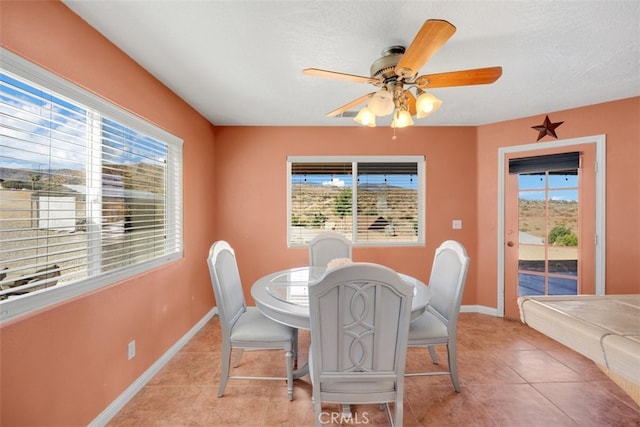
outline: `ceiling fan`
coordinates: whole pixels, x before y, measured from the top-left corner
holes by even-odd
[[[359,111],[354,120],[362,125],[375,126],[375,117],[394,113],[391,127],[398,128],[413,125],[412,115],[422,119],[437,110],[443,102],[425,90],[427,89],[460,86],[487,84],[495,82],[502,75],[502,67],[481,68],[432,74],[418,75],[420,69],[449,39],[456,31],[455,26],[444,20],[429,19],[425,22],[407,49],[398,45],[390,46],[382,51],[382,56],[373,62],[370,69],[370,77],[337,72],[314,68],[307,68],[302,71],[306,75],[344,80],[360,83],[369,83],[380,89],[364,95],[326,114],[329,117],[341,116],[350,109],[368,101],[367,105]]]

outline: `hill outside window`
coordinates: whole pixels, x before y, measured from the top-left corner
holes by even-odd
[[[182,140],[9,52],[3,50],[0,80],[0,320],[6,320],[96,289],[182,257]]]
[[[293,156],[288,158],[287,166],[288,178],[288,246],[304,246],[316,235],[324,231],[331,231],[343,234],[356,245],[388,246],[393,245],[424,245],[425,179],[425,161],[423,156],[327,156],[323,157],[303,156]]]

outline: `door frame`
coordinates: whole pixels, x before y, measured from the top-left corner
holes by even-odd
[[[606,250],[605,222],[606,206],[605,202],[606,194],[606,134],[592,136],[538,143],[533,143],[499,148],[498,153],[498,210],[497,233],[497,313],[498,317],[504,317],[505,303],[505,229],[505,176],[506,164],[505,159],[508,154],[529,151],[533,151],[584,144],[595,144],[596,161],[595,194],[595,209],[596,213],[595,224],[596,241],[595,254],[595,295],[605,295],[605,264]]]

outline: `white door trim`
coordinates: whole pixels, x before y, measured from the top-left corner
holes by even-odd
[[[583,144],[594,143],[596,150],[595,205],[596,210],[595,229],[596,235],[595,264],[595,289],[596,295],[605,295],[605,271],[606,241],[605,237],[606,189],[606,134],[585,137],[505,147],[501,147],[498,152],[498,214],[497,237],[498,262],[497,269],[497,298],[497,315],[504,318],[504,262],[505,250],[504,233],[505,219],[504,215],[505,201],[505,156],[508,154],[527,151],[532,151]]]

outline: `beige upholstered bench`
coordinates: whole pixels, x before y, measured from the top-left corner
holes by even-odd
[[[536,296],[520,297],[518,301],[522,322],[592,360],[640,405],[640,294],[618,295],[596,296],[591,295],[569,296]]]

